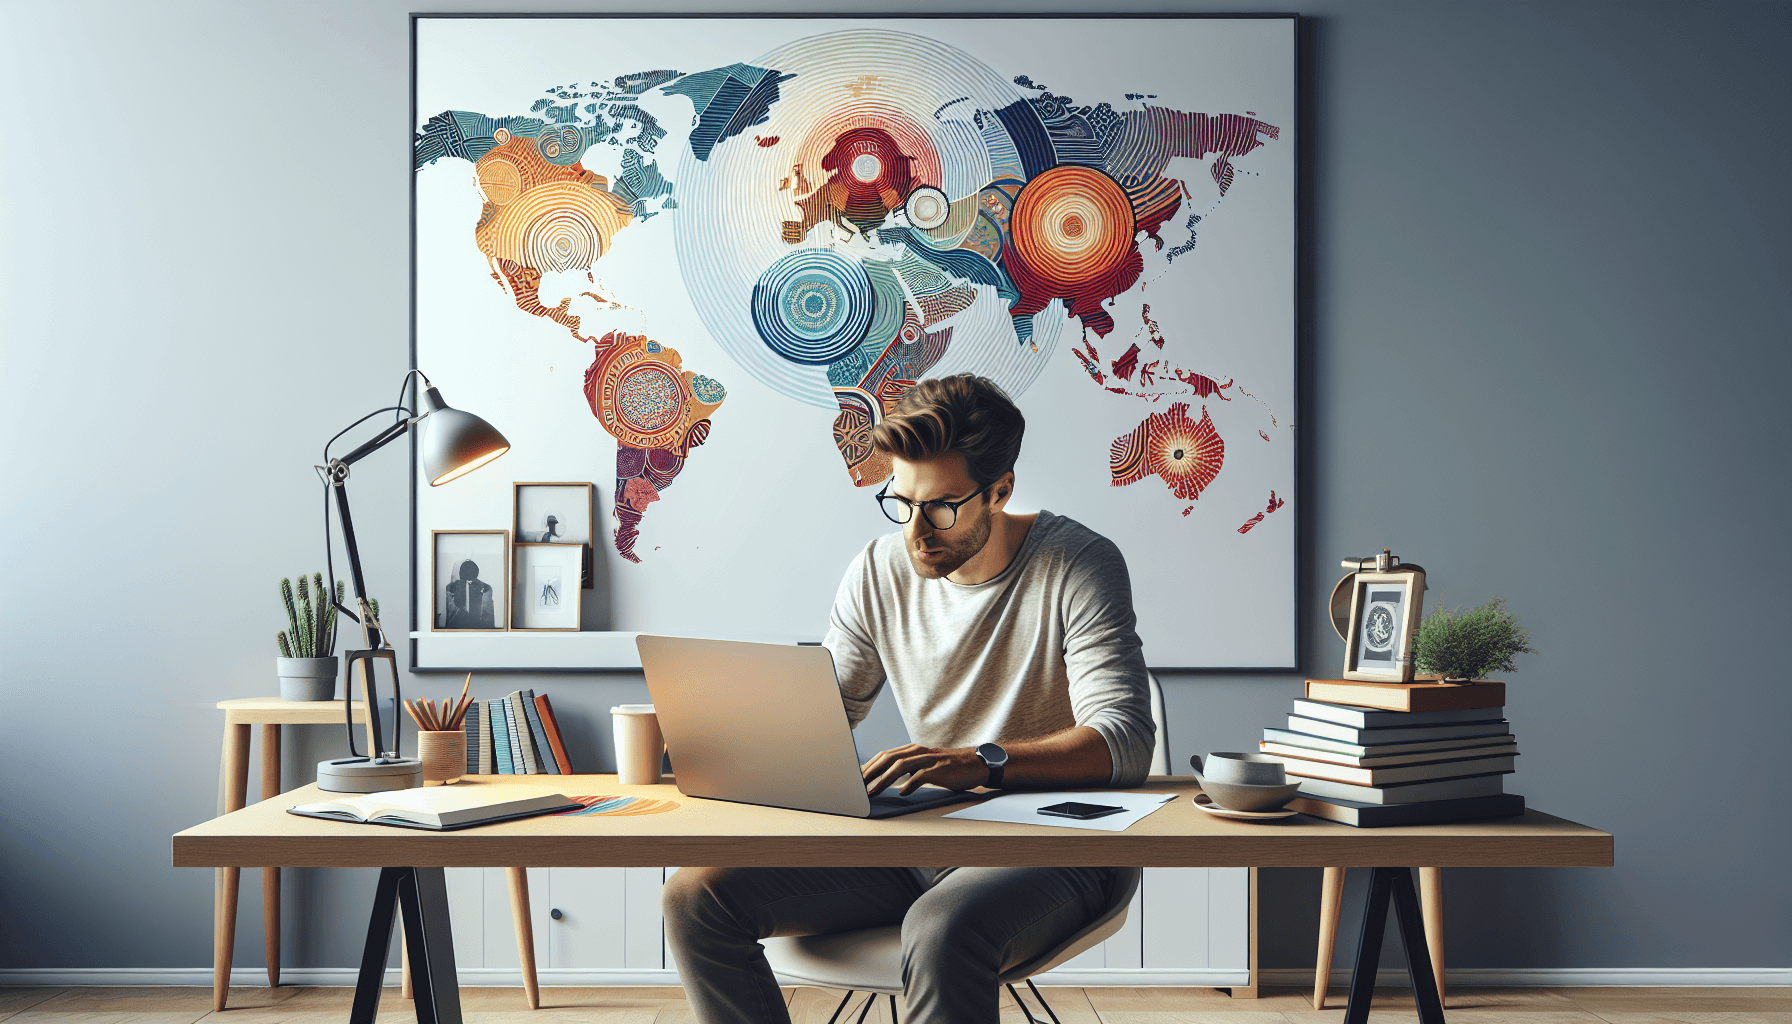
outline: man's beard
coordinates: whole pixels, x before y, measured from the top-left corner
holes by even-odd
[[[914,571],[923,578],[941,578],[950,575],[980,552],[987,543],[992,531],[992,515],[986,504],[982,517],[973,524],[965,524],[967,528],[960,536],[933,534],[931,544],[940,548],[942,557],[923,561],[912,542],[904,541]]]

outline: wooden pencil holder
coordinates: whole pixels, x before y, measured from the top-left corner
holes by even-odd
[[[464,729],[439,731],[419,730],[417,734],[418,756],[423,765],[423,777],[425,785],[452,783],[458,781],[464,773],[466,760],[466,736]]]

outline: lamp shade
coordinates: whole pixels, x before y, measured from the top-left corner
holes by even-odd
[[[421,420],[422,433],[420,444],[425,475],[431,486],[438,486],[457,478],[499,457],[509,449],[509,443],[500,432],[479,416],[446,406],[433,386],[426,391],[425,404],[434,407]]]

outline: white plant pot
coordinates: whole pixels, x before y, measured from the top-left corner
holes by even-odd
[[[276,669],[279,680],[279,695],[282,700],[311,702],[335,700],[339,658],[332,656],[321,658],[276,658]]]

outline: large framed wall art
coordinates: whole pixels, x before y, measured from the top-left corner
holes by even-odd
[[[890,467],[868,444],[869,430],[919,378],[974,370],[1001,383],[1029,418],[1012,510],[1051,509],[1113,538],[1128,559],[1147,662],[1163,668],[1290,668],[1296,663],[1296,21],[1291,17],[688,17],[472,17],[414,16],[414,360],[457,406],[477,410],[511,439],[510,454],[445,489],[414,480],[416,553],[427,567],[430,531],[509,528],[514,481],[597,480],[593,578],[574,632],[412,633],[417,668],[595,669],[637,666],[632,636],[640,631],[795,641],[819,639],[848,560],[889,526],[872,499]],[[428,572],[415,581],[419,607],[429,608]]]

